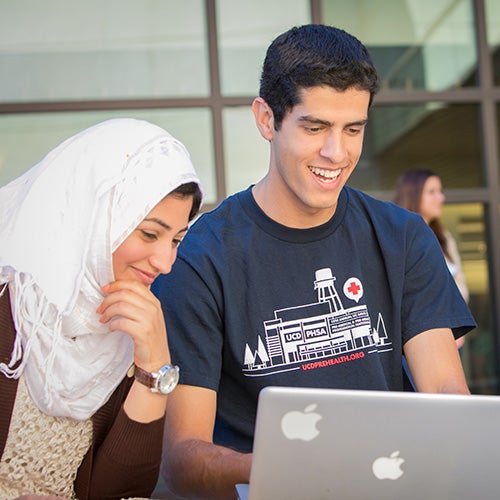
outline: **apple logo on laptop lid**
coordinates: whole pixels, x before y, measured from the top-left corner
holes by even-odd
[[[287,439],[299,439],[305,441],[310,441],[314,439],[319,435],[319,431],[316,426],[317,422],[323,417],[320,414],[315,412],[318,404],[310,404],[302,411],[295,410],[288,412],[282,417],[281,424],[281,428],[284,435]]]
[[[402,462],[403,464],[405,460],[399,456],[400,451],[395,451],[389,456],[382,456],[375,459],[372,465],[372,469],[374,474],[377,479],[386,479],[395,480],[401,477],[404,472],[401,468]]]

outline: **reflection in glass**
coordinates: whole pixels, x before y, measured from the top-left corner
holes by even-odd
[[[226,96],[257,95],[259,86],[260,72],[267,48],[273,39],[281,33],[296,25],[306,24],[310,22],[309,0],[254,0],[246,2],[231,0],[217,0],[217,18],[218,42],[220,58],[221,84],[221,93]]]
[[[500,2],[497,0],[485,0],[486,33],[491,55],[494,75],[494,84],[498,86],[500,83]]]
[[[203,185],[207,203],[213,203],[217,199],[215,175],[215,167],[212,136],[212,123],[210,110],[202,108],[191,109],[100,111],[69,113],[44,113],[5,115],[0,115],[0,186],[15,178],[29,168],[50,150],[63,140],[87,127],[107,119],[117,117],[128,117],[148,120],[164,128],[186,145]]]
[[[496,107],[496,112],[497,130],[497,143],[500,146],[500,104],[497,104]],[[499,158],[498,156],[499,162],[499,166],[500,164],[500,148],[499,146],[498,148],[498,152]]]
[[[425,104],[391,105],[376,105],[371,108],[365,134],[363,154],[349,182],[355,187],[365,190],[392,190],[397,178],[402,171],[412,168],[429,168],[439,174],[448,188],[463,188],[482,187],[484,183],[483,165],[484,165],[480,123],[479,106],[470,104],[423,103]]]
[[[208,64],[204,4],[204,0],[143,0],[139,2],[135,0],[89,0],[74,2],[25,0],[12,2],[2,2],[0,24],[0,101],[11,102],[167,97],[204,96],[209,94]]]
[[[451,232],[457,243],[470,294],[469,306],[479,326],[465,337],[465,343],[461,351],[462,361],[471,392],[481,394],[495,394],[498,387],[495,365],[496,338],[493,326],[492,309],[492,297],[489,286],[488,261],[484,207],[480,204],[452,204],[445,205],[442,218],[443,225]]]
[[[223,114],[224,135],[226,190],[228,195],[244,189],[257,182],[266,174],[269,164],[269,146],[266,140],[262,138],[255,124],[253,112],[249,106],[225,108]]]
[[[474,33],[472,0],[379,0],[375,1],[363,0],[322,0],[321,4],[325,23],[340,27],[358,37],[368,48],[381,77],[383,87],[393,89],[424,89],[434,91],[440,91],[460,87],[477,85],[476,76],[477,57]]]

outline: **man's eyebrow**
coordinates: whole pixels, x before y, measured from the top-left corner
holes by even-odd
[[[307,115],[303,116],[300,116],[298,119],[299,122],[305,122],[323,125],[329,127],[333,125],[330,121],[324,120]]]
[[[332,127],[333,123],[327,120],[325,120],[308,115],[298,117],[298,122],[304,122],[321,125],[328,127]],[[347,127],[356,126],[365,126],[369,119],[362,119],[357,121],[351,122],[346,124]]]
[[[170,226],[162,220],[158,218],[154,217],[152,218],[145,218],[144,221],[150,222],[154,222],[158,224],[168,231],[172,230],[171,226]],[[188,230],[188,226],[185,227],[178,231],[179,234]]]

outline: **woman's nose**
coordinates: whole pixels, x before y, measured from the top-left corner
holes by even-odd
[[[156,269],[162,274],[168,274],[171,270],[174,261],[176,257],[177,251],[176,246],[175,248],[170,244],[164,245],[151,255],[150,260],[151,265]]]

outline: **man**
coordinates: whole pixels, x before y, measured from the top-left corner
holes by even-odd
[[[253,432],[258,393],[263,386],[274,385],[391,390],[403,390],[402,353],[407,359],[417,390],[427,392],[469,393],[454,340],[476,326],[449,273],[436,239],[420,217],[345,186],[359,159],[369,108],[379,85],[377,75],[365,46],[341,29],[319,25],[309,25],[291,29],[277,38],[268,49],[262,72],[260,94],[252,104],[258,130],[271,146],[268,175],[252,187],[227,199],[213,212],[203,215],[186,236],[172,273],[156,282],[155,292],[163,302],[173,360],[181,366],[181,383],[170,397],[165,430],[163,475],[173,492],[190,497],[234,498],[234,484],[249,481]]]

